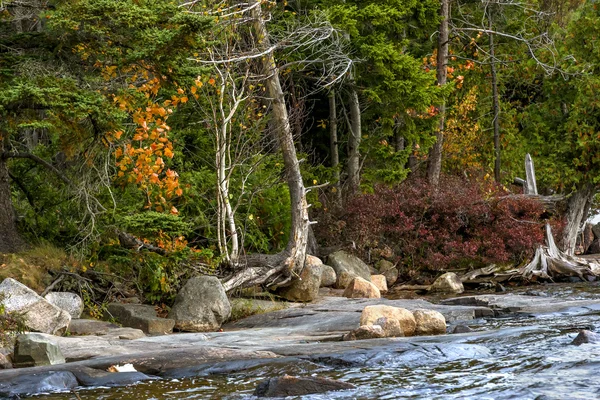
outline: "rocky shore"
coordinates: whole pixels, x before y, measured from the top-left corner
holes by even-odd
[[[393,337],[367,340],[342,341],[342,336],[359,327],[363,310],[370,306],[389,306],[410,310],[427,309],[437,311],[443,315],[448,323],[447,332],[462,331],[456,327],[467,327],[476,320],[517,313],[528,315],[543,313],[562,313],[581,314],[598,312],[600,300],[564,301],[558,298],[505,294],[460,297],[446,300],[441,304],[433,304],[423,300],[352,299],[340,297],[323,297],[313,303],[252,316],[223,326],[223,332],[185,333],[151,336],[132,328],[122,328],[107,322],[83,320],[73,320],[72,326],[85,336],[59,336],[37,333],[32,335],[58,347],[66,362],[62,364],[0,370],[0,395],[6,397],[55,391],[64,391],[87,386],[119,386],[150,379],[179,378],[241,370],[268,363],[311,362],[331,364],[356,365],[383,362],[393,354],[396,363],[404,359],[423,363],[446,361],[457,359],[486,357],[489,353],[485,346],[469,344],[466,338],[481,335],[491,335],[491,331],[471,332],[438,336]],[[124,372],[111,372],[111,367],[131,364],[133,370]]]

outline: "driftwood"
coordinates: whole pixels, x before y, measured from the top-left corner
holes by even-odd
[[[578,257],[569,255],[558,248],[554,240],[551,229],[549,224],[546,224],[546,239],[547,245],[543,245],[538,247],[531,262],[519,268],[509,269],[505,267],[493,265],[475,270],[461,276],[462,283],[479,283],[487,281],[524,280],[528,281],[540,279],[554,281],[564,279],[570,277],[578,277],[586,282],[591,277],[596,277],[600,276],[600,260]]]

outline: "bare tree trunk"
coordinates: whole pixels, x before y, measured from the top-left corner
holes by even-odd
[[[500,109],[498,89],[497,69],[495,53],[494,33],[489,34],[490,58],[492,91],[493,109],[493,121],[494,143],[495,160],[494,161],[494,176],[496,182],[500,182],[501,157],[500,140],[500,126],[499,122],[500,114]],[[488,10],[488,19],[490,33],[493,30],[492,10]]]
[[[281,286],[287,284],[294,278],[298,276],[304,267],[308,237],[309,220],[306,193],[295,148],[286,106],[285,99],[280,82],[273,51],[272,49],[259,59],[263,72],[266,77],[264,82],[272,102],[271,106],[273,117],[273,123],[284,161],[291,202],[291,230],[289,239],[286,249],[279,254],[250,256],[246,257],[247,266],[223,283],[226,291],[242,286],[247,286],[264,283]],[[256,38],[256,46],[263,50],[268,50],[271,46],[262,11],[261,0],[254,0],[252,4],[258,4],[252,8],[253,27]]]
[[[447,81],[448,47],[449,43],[449,19],[450,15],[449,6],[449,0],[441,0],[440,14],[441,18],[438,40],[437,67],[437,82],[439,86],[445,85]],[[429,158],[427,175],[429,183],[434,187],[438,187],[440,175],[442,160],[443,135],[445,126],[445,112],[446,106],[444,101],[439,107],[439,121],[438,130],[436,134],[436,142],[429,153]]]
[[[335,91],[332,90],[329,95],[330,127],[330,142],[331,164],[333,171],[333,177],[335,181],[333,188],[335,189],[335,197],[336,207],[341,207],[342,203],[342,198],[340,177],[339,162],[338,140],[337,131],[337,109]]]
[[[347,198],[350,199],[358,192],[360,183],[360,156],[359,149],[361,141],[362,132],[361,121],[361,114],[358,94],[354,88],[350,92],[349,107],[350,105],[350,133],[348,143],[348,162],[347,166],[348,180],[348,189]]]
[[[584,213],[588,204],[592,199],[596,192],[595,188],[592,184],[588,183],[580,187],[576,192],[572,194],[568,201],[566,215],[567,224],[564,229],[562,237],[563,251],[569,255],[574,255],[576,244],[577,234],[582,225],[582,223],[586,221],[587,217]]]
[[[12,203],[11,192],[9,173],[6,163],[6,159],[4,157],[0,157],[0,252],[5,253],[13,253],[23,248],[24,243],[17,229],[15,221],[15,217]]]

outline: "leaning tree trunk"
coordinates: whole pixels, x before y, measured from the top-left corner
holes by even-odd
[[[262,0],[254,0],[253,4],[258,4],[252,8],[253,27],[256,38],[255,44],[259,51],[266,51],[265,55],[259,59],[261,69],[266,78],[264,82],[271,100],[272,119],[279,145],[282,153],[290,195],[291,205],[291,230],[289,239],[286,249],[278,254],[270,255],[249,255],[245,257],[245,267],[223,282],[225,290],[229,291],[235,288],[263,284],[270,286],[282,286],[288,284],[294,277],[298,277],[304,266],[308,237],[309,220],[306,193],[295,148],[283,92],[281,86],[274,56],[271,44],[260,4]],[[241,257],[240,264],[244,261]]]
[[[437,82],[439,86],[445,85],[447,81],[448,48],[449,44],[449,18],[450,14],[449,7],[449,0],[442,0],[440,10],[441,21],[439,29],[437,63]],[[444,101],[439,106],[439,113],[440,117],[438,127],[436,134],[436,141],[429,153],[427,176],[429,182],[434,188],[438,186],[440,176],[442,160],[443,136],[445,125],[445,112],[446,106]]]
[[[587,215],[584,215],[585,210],[589,209],[588,205],[596,193],[594,185],[588,183],[579,188],[576,192],[572,194],[568,200],[567,206],[566,217],[567,224],[564,229],[562,237],[563,249],[569,255],[573,255],[575,250],[576,244],[577,234],[583,223],[587,219]]]

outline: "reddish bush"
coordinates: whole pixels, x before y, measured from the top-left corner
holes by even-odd
[[[422,180],[411,180],[392,188],[384,186],[377,187],[373,194],[360,195],[348,205],[346,213],[341,220],[345,221],[340,240],[353,240],[364,255],[373,249],[391,247],[402,265],[413,271],[421,269],[438,270],[466,265],[477,267],[491,263],[520,262],[533,254],[534,248],[544,240],[542,216],[544,212],[542,205],[535,200],[508,196],[506,191],[494,185],[472,182],[454,177],[444,177],[436,193],[432,193],[428,184]]]

